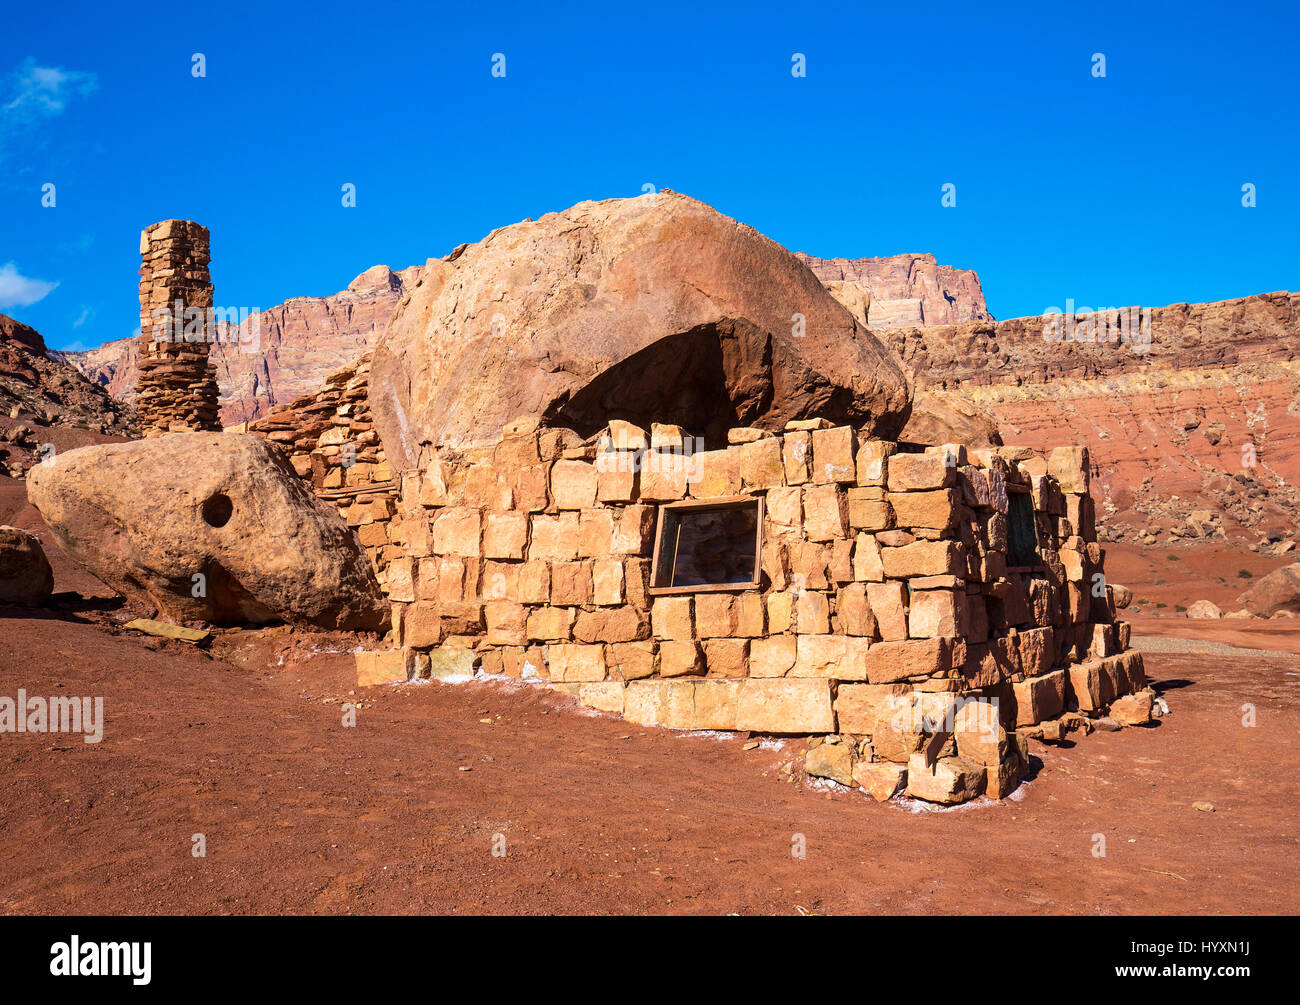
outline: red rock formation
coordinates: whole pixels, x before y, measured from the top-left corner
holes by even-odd
[[[907,325],[940,325],[979,320],[990,320],[979,279],[974,271],[939,264],[931,254],[904,254],[875,258],[847,259],[842,258],[824,259],[797,252],[796,256],[807,265],[823,283],[848,281],[865,288],[872,298],[867,323],[873,328],[889,328]]]
[[[1149,349],[1140,353],[1132,343],[1052,340],[1051,319],[1033,318],[888,332],[889,341],[916,374],[918,389],[959,398],[993,412],[1006,443],[1042,447],[1067,440],[1088,444],[1100,486],[1096,491],[1099,521],[1109,537],[1143,539],[1223,537],[1254,542],[1263,535],[1293,534],[1300,496],[1300,413],[1296,361],[1300,356],[1300,294],[1281,292],[1209,304],[1177,304],[1150,310]],[[1139,321],[1134,338],[1145,340]]]
[[[137,436],[140,432],[132,410],[109,396],[104,389],[90,382],[79,371],[61,361],[56,354],[47,354],[43,338],[37,331],[7,316],[0,315],[0,475],[26,470],[35,459],[88,442],[101,442],[107,437]]]
[[[725,443],[728,428],[752,425],[781,429],[787,420],[814,416],[860,425],[878,437],[900,431],[910,405],[910,389],[895,357],[784,248],[754,230],[687,196],[665,190],[652,197],[591,201],[503,228],[431,265],[423,279],[399,305],[385,339],[376,346],[369,391],[377,428],[393,467],[406,471],[429,445],[464,447],[496,438],[511,420],[527,417],[592,435],[616,417],[647,426],[654,420],[679,424],[708,441]]]

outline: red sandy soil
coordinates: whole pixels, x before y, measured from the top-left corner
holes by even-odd
[[[1300,618],[1190,620],[1181,612],[1198,600],[1210,600],[1226,614],[1241,608],[1236,599],[1261,577],[1278,568],[1300,561],[1300,556],[1294,552],[1280,557],[1262,556],[1232,545],[1200,545],[1192,549],[1146,548],[1114,543],[1105,545],[1107,581],[1125,585],[1133,591],[1134,601],[1123,616],[1132,623],[1134,635],[1184,638],[1223,643],[1240,647],[1300,654]],[[1240,576],[1242,569],[1251,575]]]
[[[1300,812],[1294,798],[1300,755],[1300,660],[1153,652],[1147,666],[1173,712],[1155,727],[1081,736],[1060,747],[1033,744],[1040,771],[1013,799],[936,812],[781,780],[780,767],[803,757],[801,742],[743,751],[744,737],[682,735],[585,712],[549,691],[498,682],[412,684],[355,692],[351,655],[358,637],[273,629],[220,634],[209,652],[125,631],[116,601],[65,595],[44,613],[0,607],[0,694],[103,696],[107,725],[99,745],[65,734],[0,734],[0,911],[7,913],[1081,913],[1298,913],[1300,907]],[[34,518],[12,491],[0,491],[0,520]],[[55,551],[56,590],[89,579]],[[362,701],[355,728],[341,725],[345,701]],[[207,857],[190,854],[195,833],[206,835]],[[1257,707],[1257,726],[1242,726],[1243,703]],[[795,834],[806,839],[806,858],[791,855]],[[506,857],[491,855],[496,834],[505,837]],[[1105,857],[1093,856],[1098,834],[1105,836]]]

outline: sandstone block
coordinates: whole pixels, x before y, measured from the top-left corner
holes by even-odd
[[[856,481],[859,486],[885,486],[887,477],[887,465],[889,457],[896,453],[897,447],[892,441],[866,440],[858,445],[856,455]]]
[[[822,679],[751,679],[741,681],[736,713],[736,729],[770,733],[829,733],[834,731],[834,718],[829,681]]]
[[[766,438],[733,448],[739,456],[742,486],[747,491],[768,489],[784,485],[784,464],[782,456],[781,441],[775,438]]]
[[[933,638],[963,634],[965,619],[966,597],[964,590],[949,589],[919,590],[914,589],[911,594],[908,616],[908,633],[913,638]]]
[[[554,516],[538,514],[531,517],[531,537],[528,553],[529,559],[556,561],[572,560],[577,557],[579,538],[579,514],[573,511]]]
[[[908,638],[908,627],[906,589],[905,585],[899,582],[866,583],[868,602],[880,636],[884,641],[898,641]]]
[[[729,680],[701,680],[694,683],[694,701],[691,728],[697,730],[735,730],[737,704],[741,682]]]
[[[670,680],[636,680],[628,683],[625,691],[624,718],[630,722],[642,725],[654,725],[676,729],[693,729],[695,682]]]
[[[955,649],[953,640],[948,638],[928,639],[875,643],[867,650],[864,662],[866,679],[873,684],[894,682],[917,676],[928,675],[951,668]]]
[[[584,705],[615,714],[622,715],[624,710],[625,684],[618,681],[599,681],[601,682],[582,683],[579,688],[578,695],[579,702]]]
[[[459,507],[449,507],[441,510],[435,515],[432,522],[433,548],[436,554],[451,554],[477,558],[481,553],[481,534],[482,516],[479,510]]]
[[[487,631],[486,636],[487,642],[494,645],[509,645],[524,646],[527,641],[527,610],[519,603],[503,600],[490,602],[484,605],[484,613]]]
[[[852,755],[848,745],[842,742],[836,743],[823,743],[807,751],[805,758],[804,769],[809,776],[827,778],[846,786],[852,785],[854,781]]]
[[[726,593],[703,593],[695,597],[695,636],[702,639],[733,636],[736,628],[733,596]]]
[[[983,793],[986,782],[986,774],[983,766],[959,757],[941,757],[931,765],[927,765],[923,754],[917,753],[909,758],[907,776],[907,795],[939,804],[957,804],[976,798]]]
[[[518,566],[518,601],[527,604],[550,604],[550,564],[544,561],[528,561]]]
[[[839,686],[835,700],[835,708],[839,730],[854,734],[871,735],[875,725],[882,715],[891,716],[896,712],[899,702],[906,700],[910,706],[911,687],[905,684],[892,684],[844,683]]]
[[[803,522],[802,503],[802,489],[797,486],[790,486],[770,489],[766,495],[765,516],[768,520],[783,527],[801,527]]]
[[[607,509],[582,510],[579,517],[579,537],[578,554],[583,557],[602,558],[612,554],[613,525],[613,512]]]
[[[862,583],[851,583],[839,589],[836,599],[836,613],[838,620],[838,631],[844,634],[854,636],[873,637],[876,632],[876,622],[868,601],[866,585]]]
[[[357,671],[357,684],[362,687],[373,686],[403,682],[407,680],[408,650],[398,649],[372,651],[359,651],[354,654]]]
[[[530,611],[527,621],[527,639],[537,641],[562,641],[571,639],[575,613],[573,608],[547,606],[535,608]]]
[[[616,555],[648,555],[653,547],[656,507],[644,505],[632,505],[622,508],[614,523],[610,553]]]
[[[782,439],[782,457],[786,483],[792,486],[802,485],[810,480],[813,455],[811,433],[806,431],[786,432]]]
[[[1048,472],[1057,482],[1062,492],[1067,493],[1087,494],[1089,490],[1090,474],[1089,454],[1086,446],[1067,446],[1052,449],[1048,456]]]
[[[961,576],[965,571],[964,558],[957,543],[950,541],[918,541],[899,547],[883,548],[882,559],[885,575],[890,578],[907,579],[924,576],[945,575]]]
[[[607,645],[605,654],[608,674],[611,679],[625,681],[640,679],[652,676],[658,671],[658,656],[655,644],[651,641],[636,641]]]
[[[910,492],[947,488],[956,485],[956,466],[945,463],[944,455],[936,454],[895,454],[889,458],[888,467],[887,485],[890,492]]]
[[[706,671],[710,677],[742,678],[748,675],[750,639],[712,638],[703,643]]]
[[[659,639],[682,641],[695,638],[692,611],[692,600],[690,596],[678,597],[661,596],[654,598],[652,606],[652,622],[655,637]]]
[[[624,600],[624,564],[619,558],[597,559],[594,563],[592,589],[593,602],[598,605],[621,605]]]
[[[957,489],[948,488],[928,491],[890,493],[889,502],[893,509],[896,524],[901,527],[932,529],[947,533],[956,529],[961,511],[960,495]]]
[[[852,571],[854,580],[879,582],[884,579],[884,570],[880,547],[875,537],[865,533],[859,533],[854,543],[852,555]]]
[[[1064,708],[1066,672],[1063,668],[1036,678],[1030,678],[1011,685],[1014,702],[1016,726],[1032,725],[1060,715]]]
[[[569,683],[602,681],[607,676],[602,645],[560,644],[548,645],[546,654],[551,680]]]
[[[822,635],[829,633],[830,629],[829,614],[829,601],[826,594],[810,590],[804,590],[794,598],[794,623],[796,631],[803,634]]]
[[[706,672],[702,654],[698,643],[692,640],[659,642],[659,673],[664,678],[701,675]]]
[[[853,780],[866,792],[879,802],[886,802],[904,790],[907,783],[907,769],[905,765],[886,762],[860,762],[854,767]]]
[[[483,556],[492,559],[524,559],[528,533],[528,516],[522,513],[490,513],[486,516],[483,539]]]
[[[598,473],[594,464],[586,461],[561,459],[555,462],[551,470],[551,495],[555,502],[556,507],[562,510],[577,510],[593,508],[596,503],[598,483]]]
[[[581,606],[591,603],[593,572],[594,563],[590,560],[572,562],[557,562],[551,565],[551,600],[553,604],[561,606]]]
[[[855,442],[853,430],[845,425],[829,429],[816,430],[811,433],[813,453],[812,480],[819,483],[851,483],[855,481],[856,475],[854,460]]]
[[[751,644],[749,658],[749,676],[757,678],[784,677],[794,666],[797,653],[797,644],[796,637],[792,635],[773,635],[766,638],[755,638]]]

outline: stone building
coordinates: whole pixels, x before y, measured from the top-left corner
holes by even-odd
[[[647,430],[616,419],[588,441],[567,429],[517,422],[493,445],[439,453],[425,468],[393,476],[367,423],[364,363],[249,428],[289,449],[297,470],[337,506],[367,547],[392,605],[392,649],[357,654],[363,684],[482,672],[538,681],[635,723],[690,730],[735,730],[848,738],[824,752],[842,757],[853,781],[884,797],[902,791],[943,802],[1011,792],[1027,766],[1023,731],[1072,709],[1094,715],[1145,684],[1141,656],[1132,651],[1096,538],[1087,450],[1062,447],[1043,457],[1016,446],[977,451],[953,444],[923,447],[873,439],[823,420],[792,421],[783,432],[733,428],[724,447],[703,451],[680,427],[654,424]],[[364,452],[351,456],[346,445],[360,440]]]
[[[886,799],[900,791],[942,803],[1009,793],[1027,770],[1029,733],[1060,730],[1063,714],[1090,717],[1146,683],[1097,543],[1087,450],[897,443],[912,409],[912,383],[897,357],[793,255],[757,232],[682,194],[664,192],[650,198],[590,202],[508,226],[429,264],[398,306],[372,361],[248,427],[287,450],[298,472],[338,506],[373,560],[393,613],[387,648],[357,654],[360,684],[487,673],[537,681],[632,722],[689,730],[735,730],[811,737],[810,769]]]

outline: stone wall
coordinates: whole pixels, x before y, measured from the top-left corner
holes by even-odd
[[[864,781],[946,801],[1011,791],[1028,763],[1021,730],[1077,709],[1092,715],[1144,684],[1141,658],[1128,650],[1129,626],[1117,620],[1115,589],[1104,584],[1103,553],[1096,541],[1086,449],[1061,448],[1044,457],[1018,447],[976,452],[950,445],[916,453],[817,420],[793,423],[780,436],[756,429],[732,429],[726,449],[682,453],[689,440],[677,427],[655,425],[649,433],[618,421],[597,441],[583,443],[571,431],[518,425],[491,448],[441,455],[423,471],[403,474],[384,572],[394,611],[393,651],[360,658],[363,680],[483,672],[541,680],[587,704],[637,722],[676,728],[849,736],[848,762]],[[658,509],[665,502],[762,497],[761,579],[758,588],[657,595],[650,581]],[[1008,568],[1008,515],[1019,492],[1030,502],[1039,558],[1030,567]]]
[[[299,476],[309,483],[317,495],[334,506],[356,532],[376,568],[382,586],[385,581],[384,568],[402,552],[390,542],[388,528],[394,514],[397,489],[373,423],[367,395],[371,356],[367,355],[331,375],[319,391],[299,398],[246,425],[231,427],[231,431],[247,431],[274,443],[286,454]]]
[[[153,225],[141,233],[139,373],[135,405],[145,437],[176,431],[220,431],[216,373],[209,359],[211,337],[209,312],[213,305],[213,291],[209,271],[209,230],[192,221],[168,220]]]
[[[1091,469],[1085,448],[971,450],[951,444],[913,452],[819,420],[790,423],[783,433],[733,428],[724,449],[704,451],[679,427],[655,424],[649,432],[617,420],[589,442],[570,431],[517,421],[493,446],[441,453],[423,470],[391,474],[366,404],[368,358],[332,376],[324,388],[248,426],[286,451],[296,470],[357,529],[393,605],[391,649],[357,654],[360,683],[488,673],[533,680],[641,725],[810,735],[809,769],[887,798],[899,791],[943,803],[1010,792],[1028,767],[1027,737],[1060,728],[1064,717],[1095,718],[1146,683],[1140,655],[1129,649],[1129,626],[1117,617],[1127,592],[1106,584],[1090,489]],[[656,529],[665,503],[761,498],[763,508],[758,587],[664,593],[651,585]],[[1018,498],[1038,552],[1030,565],[1007,566]]]

